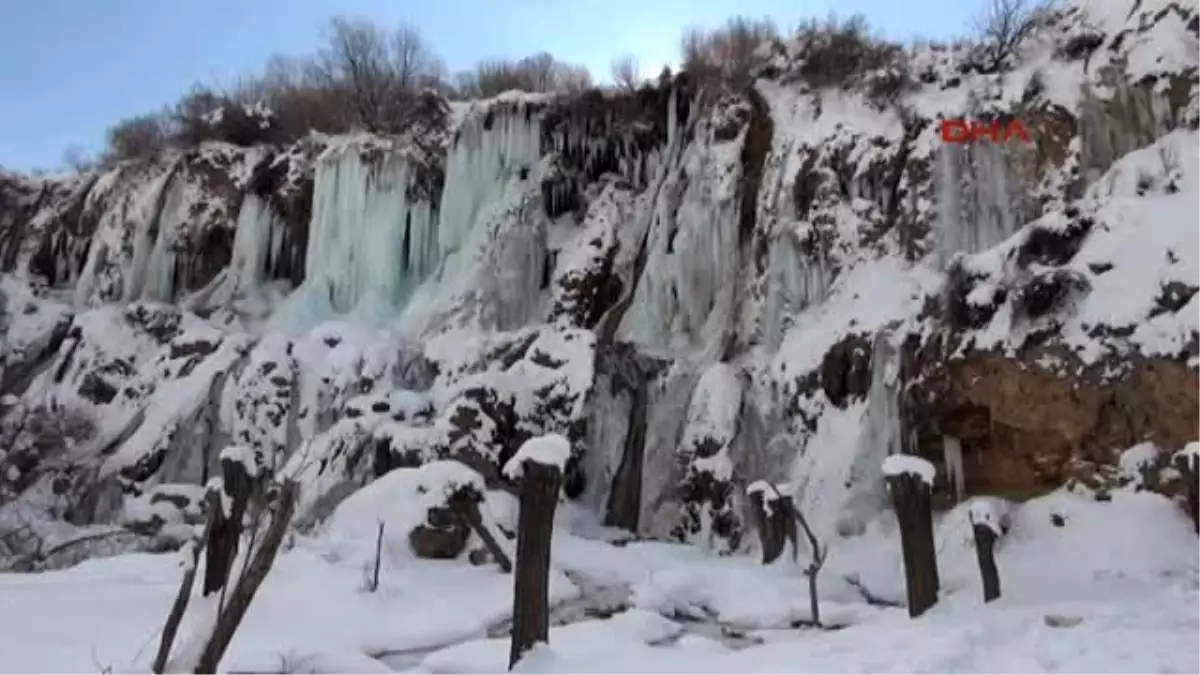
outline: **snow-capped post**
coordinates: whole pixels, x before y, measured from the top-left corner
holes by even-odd
[[[223,479],[219,486],[210,486],[210,506],[215,513],[208,535],[203,593],[206,597],[223,589],[228,583],[232,565],[237,555],[246,513],[252,498],[261,486],[261,473],[252,450],[241,446],[228,446],[220,455]]]
[[[940,586],[933,535],[931,493],[936,470],[931,463],[914,455],[899,454],[887,456],[882,467],[892,499],[900,529],[909,615],[915,619],[936,603]]]
[[[1195,530],[1200,535],[1200,442],[1192,442],[1173,456],[1173,465],[1179,472],[1184,483],[1184,494],[1189,515],[1193,522]]]
[[[773,485],[763,479],[751,484],[746,490],[751,504],[762,549],[762,562],[765,566],[775,561],[782,553],[787,543],[791,543],[794,560],[796,556],[798,534],[795,519],[792,514],[794,504],[791,497],[782,495]]]
[[[514,591],[513,622],[509,663],[510,670],[535,643],[548,641],[549,617],[548,592],[553,521],[566,463],[570,455],[570,442],[556,433],[527,440],[504,466],[504,476],[521,482]]]
[[[1002,516],[994,507],[992,500],[980,499],[971,504],[968,510],[968,516],[972,525],[974,542],[981,575],[985,603],[999,598],[1001,594],[1000,579],[994,553],[996,543],[1002,532],[1001,520]]]

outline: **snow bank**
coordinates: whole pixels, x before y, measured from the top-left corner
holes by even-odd
[[[383,550],[390,560],[401,560],[414,557],[408,542],[409,533],[424,522],[431,507],[443,505],[447,497],[464,488],[474,489],[482,495],[486,488],[482,476],[458,461],[445,460],[431,462],[416,468],[395,469],[357,491],[340,504],[329,520],[325,533],[335,550],[346,556],[357,556],[364,562],[372,558],[380,524],[384,524]]]

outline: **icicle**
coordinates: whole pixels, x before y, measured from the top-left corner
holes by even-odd
[[[949,436],[943,436],[943,457],[947,472],[953,491],[955,503],[961,502],[965,494],[965,476],[961,441],[957,437]]]

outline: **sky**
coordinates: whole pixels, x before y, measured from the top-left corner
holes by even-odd
[[[680,34],[689,26],[716,26],[732,14],[772,18],[786,30],[805,17],[864,13],[875,31],[892,38],[947,37],[965,33],[978,3],[973,0],[517,0],[91,0],[0,0],[0,166],[20,170],[60,168],[65,150],[73,145],[93,155],[103,148],[105,130],[119,119],[156,110],[178,99],[196,83],[218,85],[257,71],[272,54],[306,55],[321,45],[329,18],[338,15],[371,19],[384,26],[413,23],[453,72],[490,58],[518,58],[546,50],[562,61],[586,64],[598,80],[607,77],[612,58],[633,53],[646,74],[675,61]]]

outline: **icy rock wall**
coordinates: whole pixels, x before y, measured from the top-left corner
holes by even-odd
[[[306,284],[310,300],[325,301],[334,312],[345,313],[368,301],[372,308],[388,313],[402,307],[418,284],[435,270],[438,260],[436,244],[437,219],[434,205],[423,199],[414,199],[409,195],[417,172],[406,155],[398,151],[384,150],[370,154],[350,143],[331,146],[319,159],[315,177],[313,211],[306,260]]]

